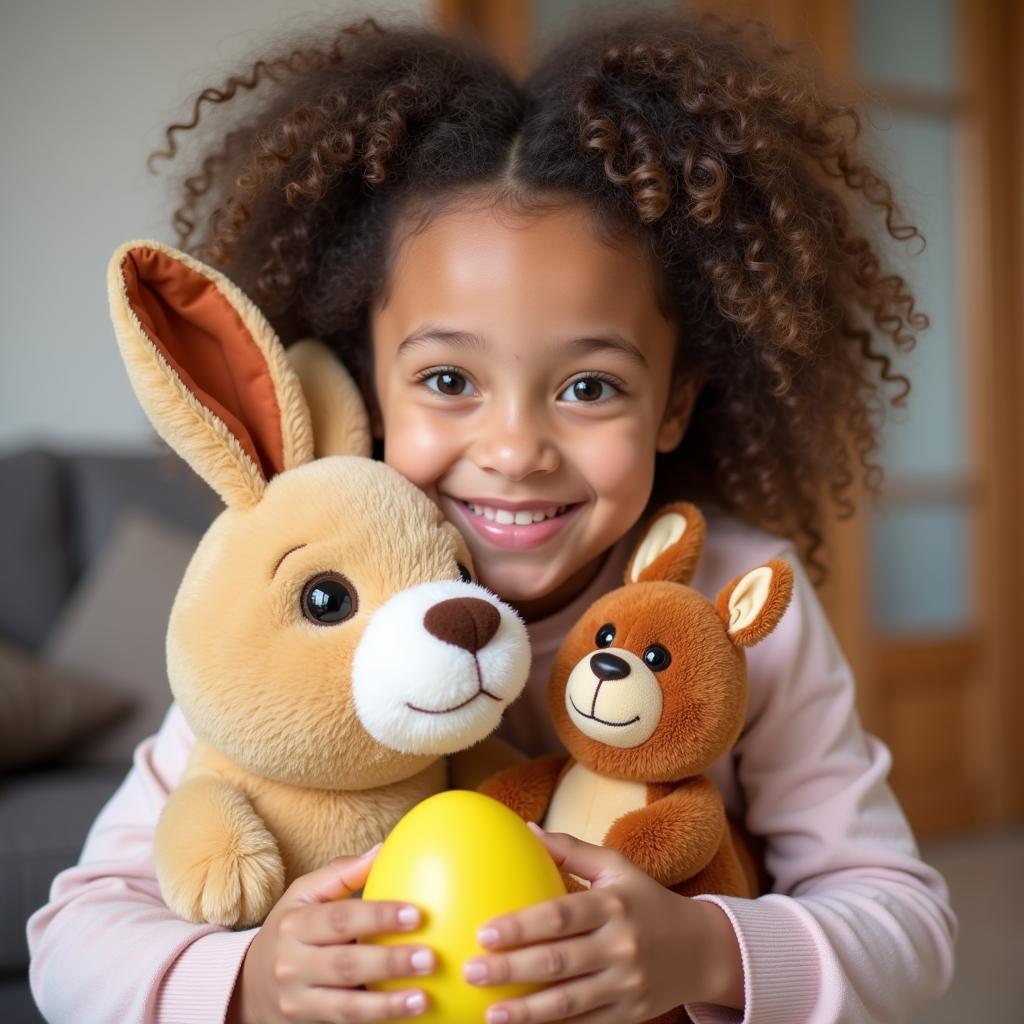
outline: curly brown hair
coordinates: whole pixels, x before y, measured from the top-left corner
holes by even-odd
[[[520,82],[477,45],[409,22],[383,25],[371,17],[329,33],[300,38],[196,97],[191,120],[166,129],[167,147],[149,158],[175,156],[178,134],[197,128],[205,105],[232,104],[232,127],[204,145],[197,172],[183,179],[183,200],[173,215],[180,246],[224,270],[260,305],[285,343],[313,334],[325,340],[359,378],[370,401],[368,310],[387,288],[399,233],[418,215],[420,227],[454,201],[481,192],[526,212],[572,201],[584,203],[601,238],[637,241],[651,261],[662,311],[678,324],[677,373],[698,371],[706,378],[684,440],[674,452],[658,456],[652,504],[680,496],[713,502],[750,522],[793,536],[817,577],[823,577],[822,516],[829,499],[847,516],[857,478],[876,491],[882,471],[873,460],[889,387],[894,404],[902,403],[911,385],[891,364],[896,349],[909,349],[927,322],[901,276],[883,269],[878,246],[855,227],[852,193],[883,214],[886,232],[897,240],[924,238],[901,219],[887,182],[853,153],[861,122],[854,105],[829,99],[816,75],[760,21],[729,23],[714,15],[634,12],[576,24]]]

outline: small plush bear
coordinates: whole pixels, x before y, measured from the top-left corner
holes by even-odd
[[[738,828],[727,819],[722,799],[706,771],[734,744],[746,717],[747,685],[744,649],[766,637],[776,627],[791,598],[793,574],[789,564],[776,558],[728,582],[713,603],[690,587],[706,537],[705,519],[692,504],[676,502],[654,516],[632,554],[625,573],[625,585],[598,599],[568,634],[554,661],[549,689],[549,710],[559,736],[571,756],[550,755],[498,772],[479,787],[484,792],[547,829],[618,850],[658,882],[682,894],[714,893],[750,897],[758,895],[758,870]]]

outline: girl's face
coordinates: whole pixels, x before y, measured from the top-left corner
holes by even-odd
[[[466,538],[481,583],[518,608],[528,621],[550,613],[579,593],[595,575],[608,548],[629,530],[642,514],[653,487],[655,452],[672,450],[682,438],[697,388],[692,383],[669,394],[676,328],[658,311],[650,271],[639,251],[610,248],[593,235],[586,211],[574,206],[527,217],[504,215],[490,206],[463,206],[438,215],[424,230],[405,239],[397,253],[388,296],[372,312],[374,376],[387,462],[429,494]]]

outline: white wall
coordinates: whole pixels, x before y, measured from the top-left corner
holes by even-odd
[[[325,16],[345,20],[361,14],[430,16],[434,0],[341,0],[1,0],[0,7],[0,303],[0,451],[36,442],[65,448],[101,444],[127,449],[148,447],[152,432],[129,387],[110,324],[105,291],[105,265],[118,243],[146,236],[173,243],[170,184],[182,161],[157,161],[158,176],[148,174],[146,156],[163,144],[163,128],[174,120],[190,120],[192,96],[202,87],[220,82],[242,60],[297,22],[323,23]]]

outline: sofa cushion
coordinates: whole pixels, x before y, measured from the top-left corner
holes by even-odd
[[[59,871],[77,863],[89,828],[102,807],[123,779],[126,770],[96,768],[28,773],[4,781],[0,787],[0,973],[24,969],[29,962],[25,927],[28,917],[48,900],[51,881]]]
[[[166,449],[158,454],[69,454],[61,456],[68,494],[69,558],[73,584],[78,581],[109,543],[115,526],[122,514],[134,508],[193,535],[201,535],[224,507],[216,493],[174,452]]]
[[[45,656],[51,665],[106,682],[131,701],[133,707],[129,716],[75,749],[73,762],[85,764],[129,764],[134,747],[141,739],[157,731],[172,699],[166,673],[165,639],[170,612],[176,592],[199,538],[134,508],[119,518],[107,546],[77,587],[45,646]]]
[[[30,649],[38,649],[55,621],[70,588],[72,569],[63,518],[59,464],[53,455],[31,450],[0,457],[0,579],[0,634]]]
[[[132,707],[129,699],[108,684],[84,678],[47,664],[32,654],[0,638],[0,775],[31,766],[51,758],[126,713]]]

